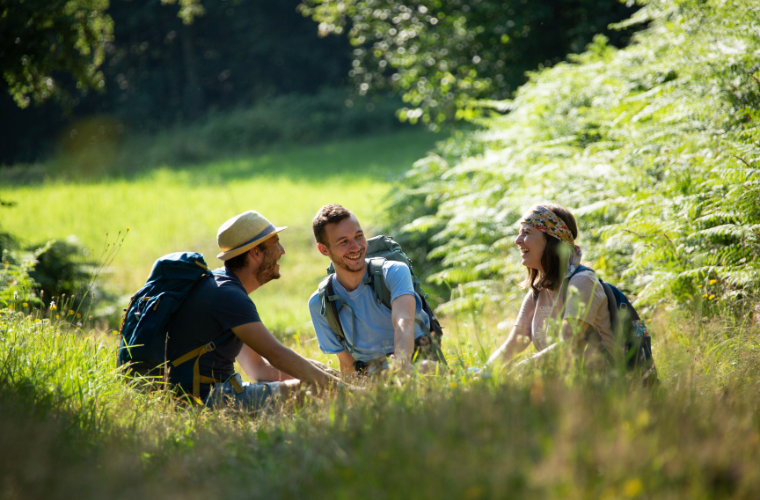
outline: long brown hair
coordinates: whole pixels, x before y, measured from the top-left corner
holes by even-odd
[[[571,248],[560,240],[541,231],[547,242],[541,260],[541,265],[544,271],[543,273],[531,268],[526,268],[529,273],[522,285],[531,288],[535,295],[542,289],[551,289],[556,291],[562,283],[562,279],[567,271]],[[577,239],[578,235],[577,223],[572,213],[566,208],[560,205],[547,203],[543,203],[542,206],[550,210],[558,217],[565,222],[573,235],[573,239]]]

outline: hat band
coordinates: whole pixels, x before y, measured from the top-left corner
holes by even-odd
[[[234,251],[252,243],[259,239],[260,239],[267,235],[271,233],[276,229],[274,225],[270,224],[269,226],[252,238],[238,246],[227,251],[228,252]]]

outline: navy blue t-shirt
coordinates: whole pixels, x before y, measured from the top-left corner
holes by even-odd
[[[213,340],[234,327],[253,322],[261,322],[255,306],[237,277],[230,271],[222,268],[213,271],[212,276],[204,278],[194,287],[168,325],[169,338],[167,348],[167,358],[171,361]],[[225,380],[234,374],[234,361],[242,348],[243,342],[233,334],[213,351],[201,356],[199,366],[201,375]],[[170,371],[170,382],[181,385],[187,392],[192,392],[194,358],[177,367],[172,367]],[[205,398],[209,391],[209,385],[202,385],[200,397]]]

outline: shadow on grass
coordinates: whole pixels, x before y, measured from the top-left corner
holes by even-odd
[[[302,179],[308,181],[347,177],[389,180],[397,176],[432,149],[445,136],[422,129],[405,128],[399,131],[331,140],[323,143],[306,145],[281,143],[270,146],[261,146],[245,151],[220,151],[217,159],[210,161],[182,162],[142,161],[136,159],[148,156],[142,150],[151,148],[152,144],[126,143],[121,146],[93,146],[74,155],[56,157],[44,164],[30,165],[18,165],[0,168],[0,183],[7,185],[33,185],[45,182],[67,181],[85,183],[112,180],[138,180],[152,177],[158,172],[168,171],[189,182],[221,183],[255,177]]]

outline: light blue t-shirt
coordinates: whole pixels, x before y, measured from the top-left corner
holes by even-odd
[[[337,279],[333,279],[334,293],[345,301],[347,305],[338,305],[340,321],[351,353],[355,360],[368,361],[394,352],[394,332],[391,309],[378,302],[372,286],[363,283],[354,291],[348,292]],[[391,293],[391,303],[398,297],[404,295],[414,295],[416,302],[415,314],[422,319],[429,329],[429,318],[421,309],[421,301],[418,295],[414,292],[411,274],[407,266],[399,262],[385,261],[383,268],[385,282]],[[321,315],[321,306],[318,291],[309,298],[309,307],[313,325],[316,333],[320,349],[327,354],[336,354],[346,350],[330,327],[326,318]],[[421,337],[424,333],[419,324],[415,322],[415,338]],[[355,319],[352,320],[352,308]],[[352,329],[355,323],[356,332]]]

